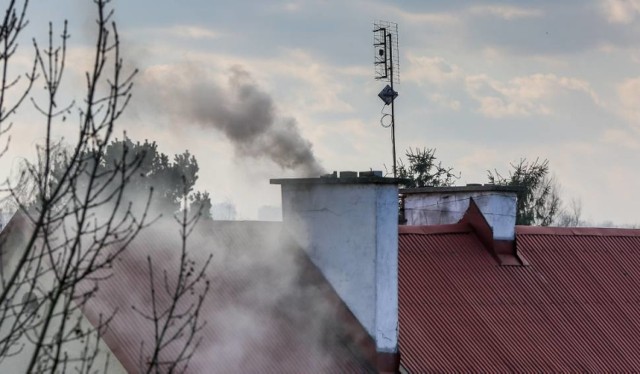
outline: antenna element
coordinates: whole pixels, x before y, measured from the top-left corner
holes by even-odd
[[[397,177],[395,137],[395,117],[394,102],[398,95],[394,88],[394,83],[400,83],[399,74],[398,28],[396,23],[385,21],[374,21],[374,57],[375,79],[389,82],[378,95],[385,103],[382,110],[381,125],[386,128],[391,127],[392,143],[393,167],[394,178]],[[391,121],[388,125],[384,125],[384,118],[390,117]],[[390,113],[385,111],[390,106]]]

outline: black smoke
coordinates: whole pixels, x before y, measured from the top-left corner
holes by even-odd
[[[224,86],[212,79],[199,66],[187,65],[180,65],[167,69],[145,71],[139,83],[142,90],[143,101],[152,106],[152,110],[171,116],[173,120],[216,129],[225,135],[232,144],[238,157],[267,158],[284,169],[295,170],[307,176],[317,176],[323,173],[323,169],[313,153],[312,144],[302,136],[295,119],[278,115],[274,100],[268,93],[261,89],[246,70],[239,66],[232,67],[229,72],[228,84]]]

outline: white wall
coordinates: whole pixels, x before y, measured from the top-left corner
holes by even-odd
[[[398,324],[398,191],[396,186],[384,186],[387,188],[375,190],[377,194],[376,205],[376,239],[377,243],[376,264],[376,285],[377,289],[376,310],[376,328],[375,337],[378,351],[389,352],[397,352]]]
[[[515,192],[495,191],[465,191],[455,192],[447,191],[445,192],[411,193],[405,195],[405,216],[408,225],[432,225],[457,223],[463,216],[469,206],[470,198],[472,197],[493,230],[495,240],[513,240],[515,236],[515,228],[517,204],[517,197]]]
[[[310,184],[282,183],[283,220],[284,225],[308,253],[314,264],[318,267],[353,313],[376,341],[378,351],[393,352],[397,351],[398,302],[397,285],[398,225],[397,221],[398,205],[398,190],[395,184],[367,184],[363,183],[345,184],[324,183],[320,182]]]

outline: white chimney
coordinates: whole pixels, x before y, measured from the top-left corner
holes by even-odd
[[[320,178],[284,179],[271,180],[271,184],[280,184],[282,189],[283,225],[307,252],[312,261],[322,272],[341,298],[375,341],[377,353],[397,358],[398,340],[398,188],[396,179],[382,177],[377,172],[361,172],[359,178],[355,172],[342,172],[339,178],[336,173]]]

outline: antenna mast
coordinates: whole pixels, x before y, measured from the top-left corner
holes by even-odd
[[[394,88],[394,83],[400,83],[399,74],[398,31],[397,23],[386,21],[374,21],[374,57],[375,79],[389,82],[378,95],[385,103],[382,110],[381,125],[386,128],[391,128],[393,167],[394,178],[397,177],[395,134],[395,117],[394,102],[398,95]],[[390,122],[385,125],[385,118],[390,118]],[[390,113],[385,111],[390,106]]]

